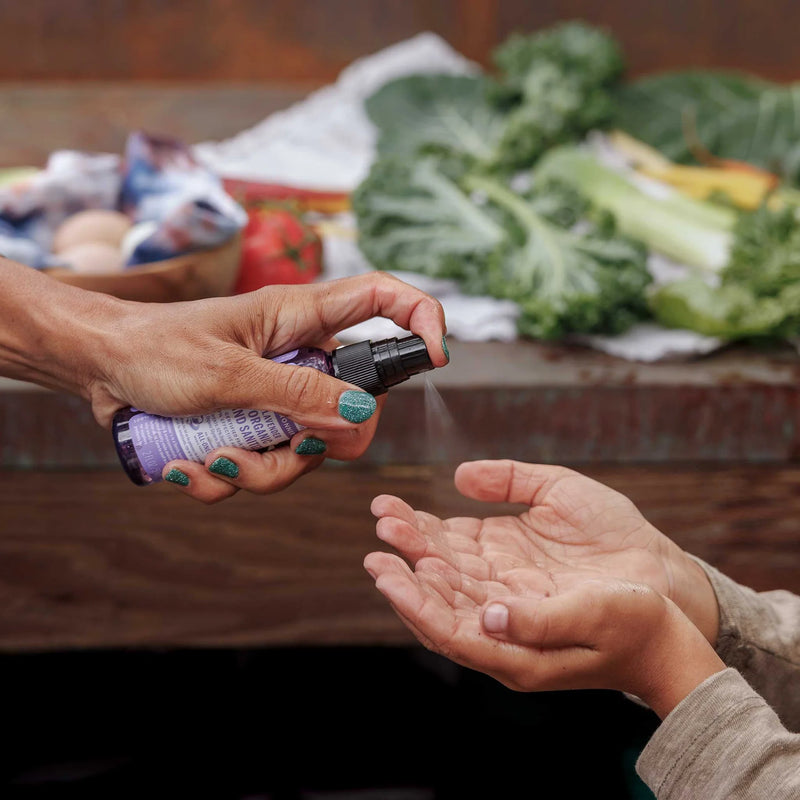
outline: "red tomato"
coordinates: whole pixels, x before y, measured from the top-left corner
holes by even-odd
[[[240,269],[234,291],[238,294],[254,290],[266,285],[279,284],[304,284],[312,282],[322,272],[322,243],[318,234],[296,214],[285,209],[253,208],[248,210],[248,222],[243,232],[242,255]]]

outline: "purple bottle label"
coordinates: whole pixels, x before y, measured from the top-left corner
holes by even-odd
[[[259,450],[288,440],[303,427],[284,416],[273,412],[254,409],[233,409],[200,416],[170,418],[140,413],[130,419],[129,426],[131,438],[143,468],[150,476],[160,476],[164,466],[173,459],[183,459],[201,462],[209,452],[218,447],[231,446],[252,450]]]

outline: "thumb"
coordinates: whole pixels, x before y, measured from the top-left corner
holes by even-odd
[[[240,367],[228,376],[228,407],[265,409],[279,413],[306,427],[341,428],[365,421],[373,416],[379,405],[374,397],[357,386],[340,380],[327,373],[328,365],[326,352],[317,349],[303,348],[289,361],[281,363],[253,354],[253,358],[240,363]]]
[[[586,581],[570,591],[558,595],[539,598],[510,597],[491,601],[484,608],[481,615],[482,627],[488,635],[514,643],[546,649],[579,646],[594,646],[600,630],[620,627],[630,609],[634,599],[633,610],[644,600],[657,596],[649,587],[623,581]]]
[[[522,503],[528,505],[534,505],[539,497],[543,497],[556,482],[566,477],[579,477],[577,473],[562,466],[528,463],[510,460],[480,460],[460,464],[456,470],[454,480],[458,491],[467,497],[486,502]]]

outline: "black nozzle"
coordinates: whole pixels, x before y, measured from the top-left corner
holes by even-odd
[[[412,375],[434,369],[423,339],[415,334],[400,339],[392,338],[375,342],[365,341],[342,346],[333,351],[332,358],[335,377],[359,386],[374,395],[379,395],[387,391],[390,387],[409,379]]]

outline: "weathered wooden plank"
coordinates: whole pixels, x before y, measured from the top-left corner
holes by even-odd
[[[0,80],[209,80],[326,83],[355,59],[423,31],[437,32],[467,57],[488,65],[492,48],[514,30],[530,31],[566,19],[583,19],[609,28],[622,42],[632,75],[675,67],[731,67],[756,71],[767,77],[790,80],[799,74],[791,21],[796,8],[791,0],[778,0],[755,7],[747,0],[697,0],[691,3],[632,3],[627,0],[565,0],[532,3],[527,0],[380,0],[200,0],[188,4],[179,0],[119,0],[109,4],[88,0],[39,0],[23,3],[7,0],[0,5],[4,47],[0,51]]]
[[[713,461],[784,462],[795,459],[800,449],[800,361],[794,351],[759,352],[741,348],[689,363],[638,364],[622,361],[588,349],[545,345],[527,341],[478,343],[450,342],[451,364],[392,389],[373,444],[363,458],[366,463],[423,463],[466,458],[503,457],[561,463]],[[0,467],[117,467],[117,458],[108,433],[97,426],[87,405],[77,398],[0,382]]]
[[[37,84],[13,82],[0,86],[0,116],[3,120],[3,136],[0,145],[0,167],[22,165],[43,166],[52,151],[67,149],[121,153],[131,131],[142,130],[155,134],[172,136],[190,144],[208,140],[225,140],[251,127],[273,113],[303,98],[307,94],[303,90],[264,85],[129,85],[110,83],[57,84]]]

